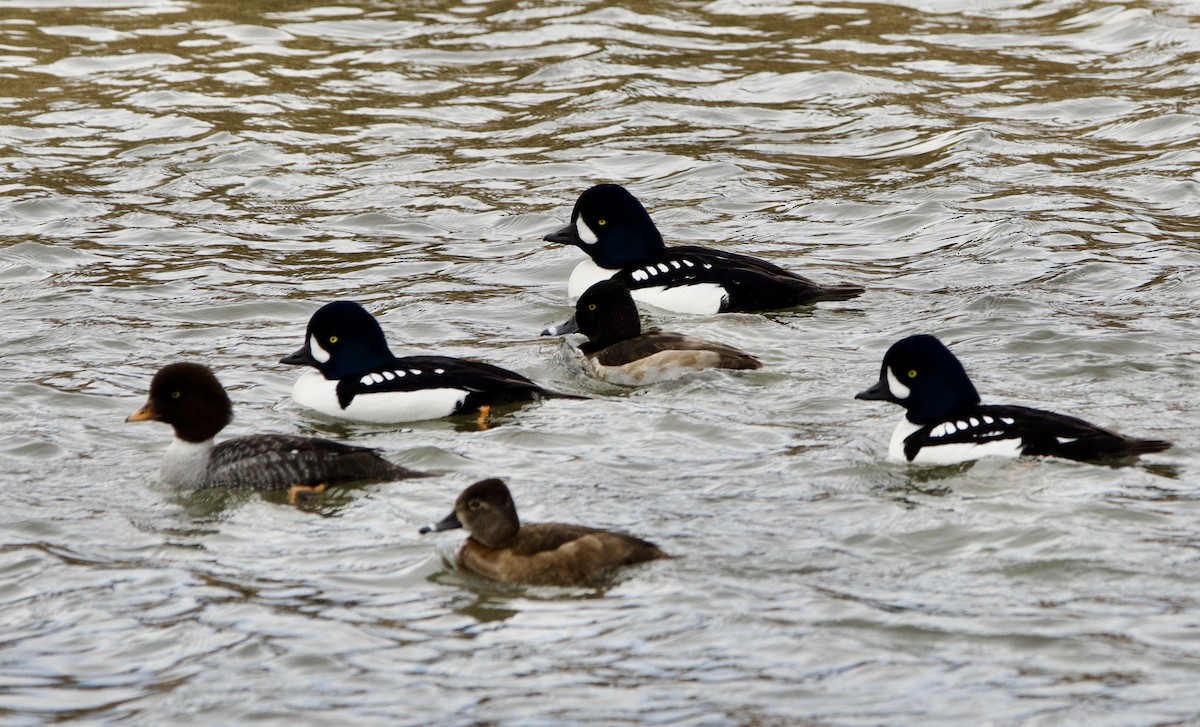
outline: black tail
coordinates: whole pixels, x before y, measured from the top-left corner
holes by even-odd
[[[588,400],[590,397],[580,395],[568,394],[545,389],[540,389],[539,394],[543,399],[558,399],[581,400]]]
[[[821,286],[813,298],[813,302],[824,301],[836,301],[852,299],[860,295],[865,292],[865,288],[857,285],[849,284],[837,284],[839,285]]]
[[[1153,453],[1161,452],[1173,446],[1172,443],[1162,440],[1138,439],[1126,439],[1127,444],[1122,456],[1136,456]]]

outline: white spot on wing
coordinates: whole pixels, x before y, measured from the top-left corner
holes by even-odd
[[[384,377],[379,373],[371,373],[370,376],[371,380],[375,383],[381,383],[384,381]]]
[[[668,266],[664,263],[659,263],[657,267],[662,273],[666,273],[670,270]]]
[[[675,269],[679,269],[681,268],[681,264],[679,261],[673,260],[669,262],[671,263],[671,264]]]
[[[397,377],[393,372],[389,371],[382,371],[382,376],[389,381],[393,380]]]
[[[685,259],[681,262],[683,262],[683,264],[690,268],[690,267],[694,267],[694,263],[690,262],[692,261]]]
[[[1078,438],[1068,437],[1056,437],[1057,442],[1060,444],[1068,444],[1077,441]]]

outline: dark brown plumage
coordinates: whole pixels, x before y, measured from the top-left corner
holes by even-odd
[[[453,512],[439,523],[421,529],[421,533],[460,528],[466,528],[470,534],[457,556],[458,567],[496,581],[528,585],[574,586],[595,585],[607,574],[619,567],[669,557],[652,543],[629,535],[584,526],[556,523],[521,525],[508,488],[500,479],[488,479],[474,484],[459,495]]]

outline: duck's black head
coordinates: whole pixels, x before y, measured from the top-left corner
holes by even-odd
[[[327,379],[334,380],[358,376],[363,372],[389,363],[395,359],[387,344],[383,331],[375,317],[354,301],[335,301],[324,306],[314,313],[309,322],[304,346],[279,362],[286,364],[315,366]]]
[[[589,338],[591,345],[586,347],[585,353],[595,350],[600,350],[616,343],[636,337],[641,334],[641,324],[637,309],[630,292],[624,283],[618,280],[609,279],[593,284],[577,301],[575,314],[565,323],[553,329],[559,333],[580,332]]]
[[[153,420],[171,424],[178,439],[193,443],[200,443],[211,439],[232,421],[232,404],[225,390],[210,369],[198,363],[181,362],[168,365],[160,369],[151,380],[148,400],[144,406],[125,420],[129,422]]]
[[[578,246],[586,252],[598,266],[611,270],[639,265],[660,255],[664,248],[663,239],[642,204],[622,186],[615,184],[601,184],[588,189],[578,199],[573,210],[570,224],[544,237],[547,241]]]
[[[884,357],[879,380],[875,385],[857,394],[855,399],[890,401],[906,408],[908,420],[919,425],[947,418],[980,402],[980,397],[960,362],[948,348],[932,335],[924,334],[908,337],[893,344]]]

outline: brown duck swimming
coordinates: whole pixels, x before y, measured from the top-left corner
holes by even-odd
[[[464,527],[471,534],[458,552],[456,560],[460,568],[499,582],[528,585],[575,586],[594,585],[610,572],[622,566],[670,557],[653,544],[629,535],[583,526],[557,523],[521,524],[508,488],[500,479],[488,479],[473,484],[459,495],[453,512],[440,522],[421,528],[421,534]]]

